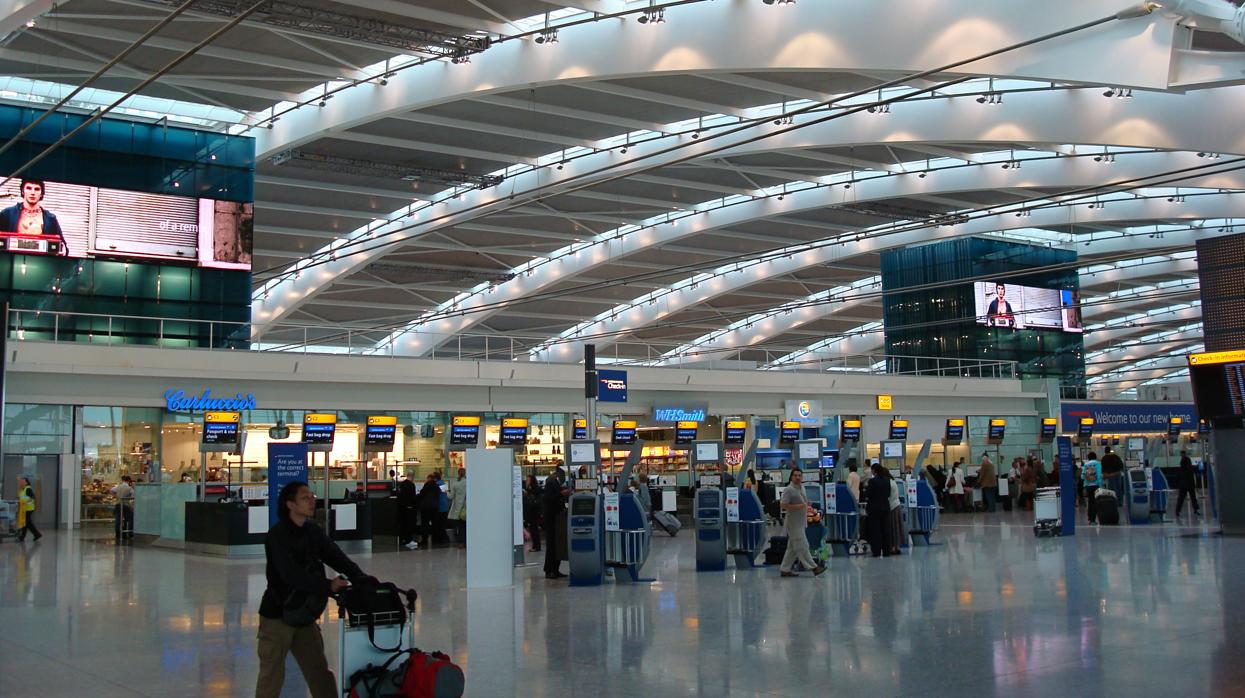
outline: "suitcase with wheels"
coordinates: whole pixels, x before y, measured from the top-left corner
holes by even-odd
[[[785,536],[774,536],[770,538],[769,547],[763,552],[765,565],[779,565],[785,555],[789,539]]]
[[[1104,525],[1119,525],[1119,510],[1118,499],[1112,490],[1105,488],[1100,488],[1095,495],[1096,514],[1099,524]]]
[[[654,522],[671,537],[675,537],[681,529],[681,522],[672,514],[665,511],[658,510],[653,512],[652,517]]]

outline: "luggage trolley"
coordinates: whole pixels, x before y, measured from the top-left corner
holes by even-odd
[[[397,653],[414,648],[414,624],[411,610],[404,605],[401,611],[382,612],[374,614],[349,614],[344,605],[338,602],[338,653],[337,676],[341,695],[347,695],[351,689],[351,678],[357,672],[370,666],[381,666]],[[369,638],[369,615],[373,615],[371,626],[373,632]]]
[[[16,537],[16,522],[18,502],[14,501],[0,500],[0,540],[9,537]]]
[[[1035,519],[1034,530],[1035,536],[1061,536],[1060,495],[1060,487],[1046,487],[1036,489],[1034,503]]]

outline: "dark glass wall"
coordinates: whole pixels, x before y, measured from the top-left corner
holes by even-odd
[[[1010,285],[1079,291],[1076,252],[987,238],[964,238],[883,253],[881,264],[884,298],[884,319],[887,354],[899,357],[935,357],[982,360],[1016,361],[1021,378],[1059,378],[1062,385],[1083,387],[1085,377],[1083,335],[1059,330],[998,328],[977,324],[974,282],[1003,278]],[[896,372],[954,372],[948,364],[921,358],[891,358],[889,370]]]
[[[198,267],[192,263],[98,255],[82,259],[8,253],[0,254],[0,301],[8,301],[16,312],[10,319],[9,332],[26,339],[185,346],[244,346],[249,334],[251,275],[250,271]],[[55,182],[250,203],[254,196],[254,139],[164,125],[105,118],[92,124],[24,174]],[[9,174],[85,121],[83,114],[54,114],[0,157],[0,169]],[[0,104],[0,139],[10,139],[42,114],[42,110]]]

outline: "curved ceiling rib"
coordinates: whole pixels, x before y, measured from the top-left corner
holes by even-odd
[[[559,43],[544,46],[518,41],[496,45],[466,64],[430,63],[397,72],[385,84],[365,83],[347,89],[323,108],[307,107],[281,118],[270,131],[257,133],[257,151],[262,158],[380,118],[459,99],[557,83],[586,82],[658,74],[719,71],[826,70],[908,73],[969,58],[982,52],[982,47],[1001,47],[1117,13],[1121,0],[1084,0],[1055,12],[1034,3],[976,3],[963,0],[930,0],[921,10],[928,16],[945,18],[951,23],[939,32],[931,32],[927,23],[914,21],[910,10],[901,3],[798,3],[776,12],[760,3],[701,3],[668,9],[665,25],[643,25],[628,19],[603,20],[559,32]],[[1156,13],[975,63],[971,72],[976,75],[1167,90],[1172,70],[1175,27],[1174,18]],[[886,27],[885,43],[858,27]],[[1084,55],[1099,56],[1100,60],[1085,62]]]
[[[1006,103],[983,109],[971,95],[902,103],[884,116],[861,114],[800,128],[746,145],[741,142],[754,133],[731,136],[739,144],[714,156],[731,157],[784,150],[875,143],[899,146],[908,143],[1018,142],[1023,143],[1085,143],[1226,153],[1245,153],[1245,136],[1230,121],[1245,92],[1245,88],[1226,88],[1185,94],[1138,93],[1133,100],[1102,99],[1098,88],[1079,90],[1058,89],[1011,95]],[[633,174],[729,144],[694,140],[688,132],[631,145],[627,155],[613,149],[570,159],[560,171],[553,166],[562,162],[562,150],[539,159],[543,166],[511,174],[503,186],[480,191],[452,191],[436,204],[406,207],[328,244],[258,291],[253,306],[254,333],[258,335],[330,285],[333,280],[355,272],[377,258],[400,249],[406,240],[478,218],[530,199],[534,191],[546,195],[629,173]],[[1187,128],[1190,112],[1213,121],[1200,129]],[[782,130],[767,121],[757,127],[756,133]],[[446,308],[465,302],[475,290],[445,304]],[[677,142],[686,146],[683,150],[657,155]],[[824,114],[795,116],[797,125]],[[1144,121],[1133,118],[1145,113]]]
[[[607,336],[625,329],[631,331],[675,312],[760,281],[818,265],[842,260],[867,252],[877,252],[930,241],[1025,227],[1088,226],[1123,215],[1135,215],[1131,220],[1163,219],[1165,215],[1181,217],[1181,205],[1162,198],[1112,201],[1104,210],[1055,205],[1048,209],[1031,209],[1029,218],[1016,218],[1016,208],[1000,215],[979,218],[962,224],[888,234],[889,223],[873,231],[857,231],[810,250],[807,245],[791,246],[789,256],[778,250],[770,259],[731,264],[672,283],[668,290],[654,291],[610,309],[569,329],[533,353],[536,360],[548,359],[547,349],[556,344],[559,355],[579,355],[566,342],[580,336]],[[1039,162],[1025,168],[1024,177],[1033,177],[1025,187],[1088,186],[1107,183],[1097,177],[1117,181],[1173,169],[1197,160],[1196,156],[1174,153],[1149,153],[1129,156],[1127,170],[1098,167],[1066,158]],[[822,189],[790,193],[783,202],[747,202],[721,212],[734,214],[728,224],[773,215],[776,206],[787,212],[825,207]],[[858,182],[860,201],[869,199],[870,183],[891,191],[876,197],[882,199],[907,195],[909,185],[929,194],[922,183],[931,180],[906,176]],[[714,218],[713,213],[693,218],[679,229],[669,225],[661,228],[671,236],[711,229],[723,215]],[[993,166],[993,172],[966,172],[964,178],[990,188],[989,181],[996,180],[994,187],[1004,187],[1009,172]],[[1217,182],[1236,189],[1245,184],[1245,172],[1216,176]],[[1234,212],[1225,198],[1223,207],[1213,210],[1224,219]],[[502,294],[488,294],[491,300],[506,298],[504,284],[497,287]],[[960,191],[954,185],[944,191]],[[1207,194],[1216,198],[1230,195]],[[622,251],[615,249],[612,258]]]

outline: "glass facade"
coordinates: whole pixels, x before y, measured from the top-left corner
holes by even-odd
[[[980,323],[974,282],[1006,279],[1007,285],[1069,291],[1079,293],[1076,252],[991,239],[965,238],[886,252],[882,255],[881,266],[884,294],[884,319],[887,353],[892,357],[888,370],[895,372],[955,373],[956,368],[945,368],[936,361],[914,357],[933,357],[1017,362],[1020,378],[1059,378],[1061,385],[1083,387],[1085,378],[1083,336],[1078,331],[990,326]]]

